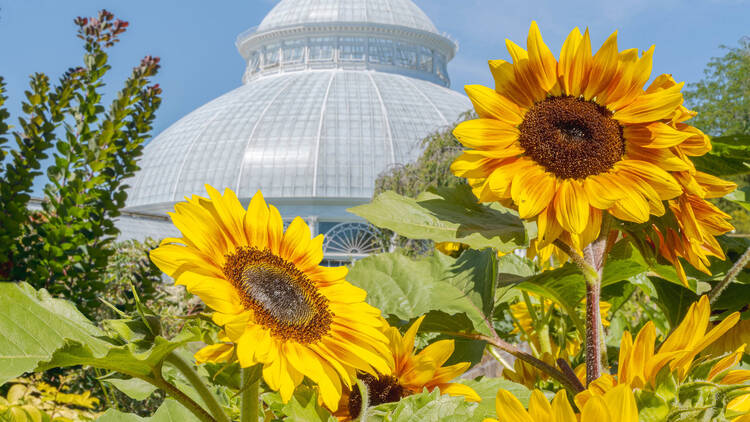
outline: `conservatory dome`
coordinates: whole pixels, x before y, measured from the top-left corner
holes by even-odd
[[[193,194],[205,195],[205,183],[220,189],[231,188],[245,204],[258,190],[287,217],[303,216],[315,232],[349,237],[339,249],[355,255],[368,252],[368,246],[357,237],[365,225],[345,209],[371,200],[377,175],[390,168],[416,160],[422,150],[420,139],[451,124],[472,105],[464,95],[450,89],[446,65],[456,52],[456,43],[438,32],[429,19],[411,0],[281,0],[259,26],[240,35],[235,44],[247,63],[241,86],[192,111],[154,138],[145,148],[139,164],[141,169],[130,182],[126,212],[120,224],[124,237],[139,238],[155,231],[156,221],[174,208],[174,204]],[[157,238],[176,234],[165,227],[150,236]],[[336,236],[328,236],[331,242],[337,242]],[[133,223],[139,217],[143,224]]]

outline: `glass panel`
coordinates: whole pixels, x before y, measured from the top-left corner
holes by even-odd
[[[420,70],[432,73],[433,71],[433,57],[432,52],[429,48],[423,47],[419,47],[420,52],[419,59],[419,70]]]
[[[447,71],[446,62],[446,57],[442,54],[436,54],[436,71],[439,77],[443,80],[447,81],[449,80]]]
[[[283,44],[283,63],[299,63],[303,61],[305,45],[306,42],[304,38],[299,40],[285,41]]]
[[[263,65],[266,68],[278,65],[279,63],[279,48],[280,48],[279,44],[273,44],[268,46],[267,46],[265,50],[264,61]]]
[[[369,59],[370,63],[393,64],[393,43],[391,40],[370,38],[369,43]]]
[[[413,46],[407,44],[401,43],[396,43],[396,65],[399,66],[413,69],[417,69],[417,54]]]
[[[339,43],[340,53],[339,57],[343,60],[358,61],[364,60],[365,53],[367,42],[366,38],[360,37],[339,37]]]
[[[336,39],[333,37],[311,37],[309,40],[309,59],[317,61],[333,61],[333,52]]]
[[[248,61],[248,71],[252,72],[256,72],[258,69],[260,65],[260,54],[257,50],[251,54],[251,55]]]

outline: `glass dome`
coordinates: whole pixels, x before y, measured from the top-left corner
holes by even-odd
[[[434,33],[438,33],[436,27],[423,11],[410,0],[289,0],[278,3],[263,20],[257,28],[259,32],[272,30],[294,25],[339,22],[362,22],[404,26]]]
[[[143,238],[143,216],[163,216],[186,196],[205,193],[204,185],[233,189],[245,204],[258,190],[287,217],[303,216],[317,233],[335,229],[342,239],[330,245],[339,260],[345,255],[338,244],[353,244],[353,257],[365,240],[352,241],[342,238],[352,232],[351,224],[362,220],[346,212],[347,208],[370,201],[377,176],[390,167],[414,161],[421,152],[420,140],[434,131],[451,125],[461,114],[472,107],[467,97],[450,89],[446,65],[456,52],[456,43],[437,32],[428,18],[409,0],[282,0],[257,28],[240,35],[236,46],[247,62],[243,85],[191,112],[153,139],[145,148],[139,164],[141,169],[130,182],[126,212],[120,223],[124,238]],[[159,223],[150,219],[149,228]]]

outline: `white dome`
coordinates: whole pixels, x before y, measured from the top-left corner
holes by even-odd
[[[336,22],[359,23],[371,23],[401,26],[437,33],[437,29],[423,11],[410,0],[283,0],[271,10],[258,27],[258,32],[267,31],[302,24],[315,24]]]
[[[323,71],[295,72],[257,79],[214,100],[185,116],[162,133],[146,146],[138,174],[132,182],[128,200],[130,212],[163,212],[185,196],[203,192],[206,183],[218,188],[232,187],[240,198],[250,198],[259,188],[267,198],[371,198],[374,182],[379,173],[393,165],[407,163],[417,158],[421,151],[418,141],[437,129],[448,125],[471,106],[469,100],[459,93],[429,82],[388,73],[331,69]]]
[[[245,205],[258,190],[288,218],[300,215],[308,221],[314,233],[327,233],[324,255],[329,259],[346,259],[376,250],[377,238],[361,220],[345,209],[370,201],[377,176],[394,165],[412,162],[422,152],[420,141],[435,130],[449,126],[472,105],[466,96],[449,89],[448,63],[456,53],[456,43],[439,33],[420,9],[409,0],[281,0],[257,28],[241,33],[235,44],[247,63],[241,86],[191,112],[154,138],[145,148],[139,164],[141,169],[129,183],[127,206],[118,224],[123,239],[174,236],[175,230],[164,217],[184,196],[205,195],[204,185],[233,189]]]

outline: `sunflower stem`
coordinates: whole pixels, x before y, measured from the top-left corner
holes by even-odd
[[[599,237],[593,242],[584,248],[582,270],[586,283],[586,316],[585,320],[586,336],[586,373],[587,387],[592,382],[600,377],[605,369],[604,365],[606,361],[606,346],[604,342],[604,335],[600,311],[600,304],[602,273],[609,247],[608,242],[609,238],[609,220],[605,219]]]
[[[190,383],[196,390],[201,397],[215,419],[220,422],[230,422],[230,421],[213,393],[208,388],[192,366],[192,365],[173,352],[167,356],[165,361],[175,367]]]
[[[244,389],[241,395],[241,405],[240,422],[258,422],[259,390],[259,380],[256,376],[254,367],[242,368],[242,384]]]
[[[175,386],[167,381],[163,378],[161,364],[153,370],[153,377],[139,377],[162,390],[189,410],[202,422],[216,422],[216,419],[202,407],[192,399]]]
[[[735,263],[727,273],[724,279],[715,286],[709,293],[709,300],[711,305],[714,305],[715,303],[726,288],[736,277],[739,273],[750,261],[750,247],[745,252]]]

